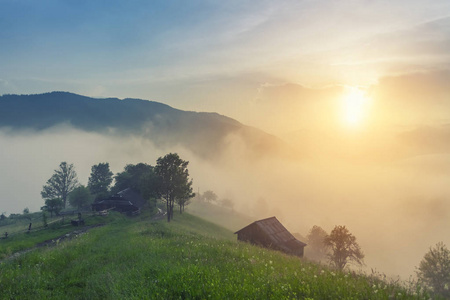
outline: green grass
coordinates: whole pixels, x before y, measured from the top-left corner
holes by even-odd
[[[52,247],[32,251],[0,265],[0,298],[9,299],[430,299],[429,295],[418,287],[404,287],[398,284],[385,282],[376,277],[337,272],[297,258],[236,241],[232,232],[188,214],[176,215],[172,223],[164,221],[151,221],[148,215],[132,218],[115,218],[105,226],[93,229],[77,238]]]
[[[28,220],[19,219],[7,226],[0,227],[2,231],[8,231],[9,235],[7,239],[0,239],[0,260],[7,258],[13,254],[33,247],[37,244],[60,236],[78,229],[82,229],[83,227],[76,228],[70,224],[70,219],[76,219],[76,216],[65,217],[64,224],[59,220],[60,218],[49,219],[49,223],[52,221],[56,221],[45,228],[43,227],[41,214],[40,217],[32,219],[32,230],[27,232],[28,225],[30,221]],[[103,223],[108,223],[116,219],[123,219],[124,217],[117,213],[113,213],[106,217],[100,216],[94,216],[88,215],[84,216],[86,226]]]

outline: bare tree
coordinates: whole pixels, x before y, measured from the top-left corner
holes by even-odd
[[[41,195],[43,199],[47,199],[60,198],[63,202],[64,209],[66,206],[67,198],[69,193],[75,189],[78,185],[77,175],[74,169],[73,164],[68,164],[65,162],[61,162],[58,169],[55,170],[55,172],[43,187],[43,190],[41,191]]]
[[[344,226],[335,226],[331,233],[325,237],[325,244],[329,246],[331,250],[331,254],[329,254],[330,261],[331,261],[337,269],[343,270],[349,262],[353,262],[362,265],[363,261],[364,255],[359,245],[356,241],[356,237],[351,234],[348,229]]]

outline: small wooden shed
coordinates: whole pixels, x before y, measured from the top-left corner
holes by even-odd
[[[259,220],[252,223],[236,232],[238,240],[252,243],[253,244],[280,251],[292,255],[303,257],[304,253],[304,247],[308,245],[296,239],[275,217]]]

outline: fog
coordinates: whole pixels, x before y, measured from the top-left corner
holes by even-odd
[[[322,152],[318,158],[303,150],[297,159],[261,156],[250,159],[245,144],[236,136],[228,136],[228,147],[218,159],[204,160],[181,147],[162,148],[153,144],[150,140],[136,136],[104,135],[80,131],[67,126],[60,126],[42,132],[1,130],[0,135],[1,154],[0,187],[0,212],[20,214],[25,207],[37,212],[44,203],[40,196],[42,187],[62,160],[74,164],[80,183],[86,185],[91,166],[103,162],[108,162],[114,173],[120,172],[126,164],[143,162],[154,165],[157,158],[171,152],[176,152],[184,159],[190,161],[189,170],[194,182],[194,191],[212,190],[222,198],[227,197],[234,201],[236,211],[258,218],[275,216],[292,232],[298,232],[305,236],[314,224],[330,232],[335,225],[345,225],[356,237],[366,255],[364,272],[375,269],[390,276],[399,275],[405,279],[412,274],[429,247],[440,241],[450,245],[449,227],[450,197],[449,180],[450,154],[426,155],[373,161],[369,160],[348,160],[335,152]],[[233,224],[229,224],[229,229],[238,230]],[[323,148],[334,149],[331,144]],[[257,205],[266,202],[266,207]]]

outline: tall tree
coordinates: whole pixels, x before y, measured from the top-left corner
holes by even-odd
[[[331,250],[331,254],[328,256],[336,268],[343,270],[349,262],[354,262],[361,265],[363,264],[364,255],[359,245],[356,241],[356,237],[351,234],[348,229],[344,226],[335,226],[331,233],[325,237],[325,244],[329,246]]]
[[[420,263],[417,273],[419,280],[423,282],[427,285],[432,288],[435,293],[439,294],[447,299],[450,299],[450,251],[443,242],[439,242],[432,248],[426,253],[423,259]]]
[[[160,188],[161,196],[166,200],[167,216],[168,223],[173,217],[173,209],[175,201],[179,199],[191,198],[196,195],[192,193],[192,180],[189,180],[189,173],[187,167],[190,162],[182,160],[176,153],[170,153],[162,157],[158,158],[155,168],[155,172],[160,178]]]
[[[100,199],[108,197],[110,186],[113,180],[113,174],[110,170],[109,163],[100,163],[91,167],[91,172],[90,176],[88,180],[88,187],[92,195],[97,199]]]
[[[85,205],[89,204],[91,202],[92,198],[91,194],[88,188],[82,185],[80,185],[72,191],[69,195],[69,201],[71,205],[78,208],[79,209]]]
[[[69,193],[75,189],[78,185],[77,175],[74,169],[73,164],[68,164],[65,162],[61,162],[58,169],[53,172],[55,172],[43,187],[41,194],[42,198],[45,199],[60,198],[63,202],[64,209],[66,206],[67,198]]]

